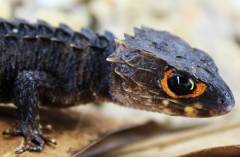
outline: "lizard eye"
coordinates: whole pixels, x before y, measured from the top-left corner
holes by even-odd
[[[203,94],[207,87],[205,83],[201,82],[196,82],[191,78],[185,75],[180,73],[174,72],[175,71],[171,69],[167,71],[166,71],[164,75],[162,80],[160,80],[160,83],[162,88],[165,93],[171,97],[176,98],[193,98],[199,96]]]
[[[174,93],[177,95],[184,95],[191,94],[195,89],[195,85],[194,81],[190,78],[188,78],[185,76],[180,74],[176,74],[176,75],[171,76],[167,81],[169,89]]]

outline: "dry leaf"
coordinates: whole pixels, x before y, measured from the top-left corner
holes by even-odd
[[[164,127],[157,123],[153,121],[150,121],[143,124],[138,125],[129,127],[130,128],[125,128],[121,130],[118,130],[105,137],[105,138],[97,143],[81,154],[78,154],[78,157],[97,157],[95,156],[102,157],[107,156],[108,153],[112,151],[117,150],[130,144],[143,141],[149,138],[153,138],[159,135],[159,134],[163,135],[172,132],[177,132],[183,130],[187,130],[188,128],[187,127],[179,128],[177,130],[167,126]]]
[[[157,124],[153,122],[149,122],[142,125],[133,126],[129,128],[121,129],[123,130],[118,130],[110,135],[106,136],[105,139],[102,140],[97,143],[81,154],[78,154],[78,157],[90,157],[101,156],[105,153],[112,150],[118,149],[128,144],[130,144],[138,141],[143,140],[149,137],[153,136],[158,133],[160,129],[162,133],[166,132],[166,130],[164,130]]]
[[[240,157],[240,145],[235,145],[231,146],[227,146],[221,147],[210,148],[195,152],[185,155],[179,156],[180,157]]]
[[[220,146],[232,145],[239,144],[239,139],[237,138],[240,130],[240,124],[239,120],[231,120],[227,119],[219,123],[213,123],[212,125],[200,126],[196,128],[189,129],[176,132],[171,132],[152,137],[136,143],[131,144],[127,145],[122,148],[110,151],[104,154],[104,157],[159,157],[157,156],[164,157],[173,157],[203,149]]]

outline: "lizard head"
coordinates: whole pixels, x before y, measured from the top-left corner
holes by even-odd
[[[234,104],[234,98],[229,88],[220,76],[217,68],[211,57],[201,50],[193,48],[187,43],[178,37],[164,31],[158,31],[144,27],[138,30],[136,27],[134,36],[125,35],[125,40],[116,42],[118,47],[115,52],[106,59],[112,63],[112,94],[116,101],[123,105],[140,109],[165,113],[171,115],[175,115],[193,117],[207,117],[221,115],[230,111]]]

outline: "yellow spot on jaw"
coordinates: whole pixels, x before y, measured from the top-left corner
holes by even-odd
[[[184,111],[186,115],[192,117],[196,117],[198,113],[196,109],[193,107],[188,106],[184,108]]]
[[[203,105],[198,103],[193,106],[198,109],[202,109],[203,107]]]
[[[208,113],[212,116],[217,116],[219,114],[215,113],[217,112],[211,111]]]
[[[167,108],[164,108],[163,111],[163,113],[171,115],[174,113],[169,109]]]
[[[163,99],[162,104],[167,107],[169,103],[169,101],[168,100],[164,100]]]

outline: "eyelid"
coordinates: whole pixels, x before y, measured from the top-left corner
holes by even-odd
[[[192,98],[197,97],[203,94],[205,91],[207,87],[207,85],[206,84],[202,82],[196,83],[196,87],[192,94],[183,95],[181,96],[177,95],[171,91],[168,85],[168,83],[167,83],[169,78],[174,74],[174,70],[173,69],[169,69],[171,70],[166,71],[163,77],[160,81],[161,86],[164,92],[169,96],[176,99],[183,98]],[[191,78],[192,83],[194,83],[192,79]],[[193,87],[194,89],[194,86]]]

